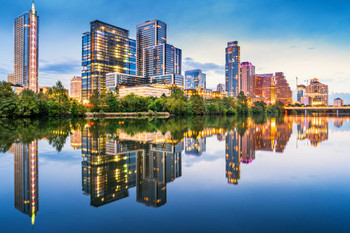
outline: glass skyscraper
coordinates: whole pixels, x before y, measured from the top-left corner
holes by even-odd
[[[8,75],[8,82],[15,84],[20,85],[33,91],[38,93],[38,68],[39,32],[39,18],[35,9],[35,5],[33,1],[32,5],[32,9],[28,12],[23,14],[15,19],[15,29],[14,36],[15,34],[14,63],[14,73]]]
[[[238,41],[234,41],[232,42],[228,42],[228,45],[226,49],[226,56],[225,75],[225,79],[226,83],[225,84],[227,93],[229,97],[237,97],[239,93],[239,89],[240,85],[239,81],[240,79],[240,48],[238,45]]]
[[[136,75],[136,41],[129,38],[129,31],[100,21],[92,21],[90,32],[84,33],[82,39],[82,64],[83,68],[82,75],[82,99],[87,101],[94,91],[101,93],[105,92],[106,88],[106,73],[118,73]]]
[[[177,74],[181,74],[182,64],[182,50],[175,47],[173,45],[167,44],[167,26],[164,22],[157,20],[149,21],[144,23],[137,26],[137,73],[139,76],[143,76],[150,81],[154,76]]]
[[[255,87],[255,67],[252,63],[248,62],[243,62],[241,63],[240,80],[240,85],[239,92],[242,91],[243,91],[245,95],[254,95]]]
[[[201,69],[197,69],[193,70],[185,71],[185,89],[206,89],[206,74],[203,73]]]

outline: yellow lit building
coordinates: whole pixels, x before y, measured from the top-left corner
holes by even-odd
[[[127,87],[121,87],[119,90],[119,98],[122,98],[133,93],[138,96],[147,97],[155,97],[160,98],[163,94],[168,97],[171,95],[171,90],[165,85],[139,85],[141,86]]]

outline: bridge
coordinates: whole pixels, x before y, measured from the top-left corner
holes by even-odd
[[[324,112],[331,111],[336,111],[337,116],[339,116],[339,111],[342,110],[348,110],[350,113],[350,106],[338,106],[340,107],[332,106],[316,106],[312,107],[312,106],[310,107],[285,107],[285,110],[288,111],[294,111],[292,110],[299,111],[305,111],[305,115],[309,114],[308,113],[308,111]]]

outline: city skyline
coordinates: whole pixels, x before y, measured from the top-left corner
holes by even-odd
[[[68,3],[61,1],[54,4],[40,2],[36,4],[42,18],[40,32],[41,36],[40,69],[40,85],[44,86],[53,85],[58,79],[63,81],[64,85],[68,87],[69,81],[74,75],[79,75],[80,65],[80,53],[76,52],[81,45],[81,34],[76,37],[75,31],[87,31],[85,26],[88,22],[98,19],[130,30],[131,38],[135,38],[137,24],[146,20],[155,18],[165,21],[168,25],[168,31],[171,41],[183,50],[183,70],[195,68],[200,68],[208,74],[208,87],[215,88],[217,80],[222,83],[224,79],[223,58],[222,54],[227,41],[238,40],[242,50],[241,61],[248,60],[257,66],[257,73],[267,73],[275,71],[280,71],[284,72],[293,90],[295,90],[295,77],[299,76],[299,80],[309,80],[316,77],[330,85],[330,92],[347,92],[346,85],[338,84],[346,82],[347,71],[345,67],[348,60],[347,53],[348,46],[334,35],[321,31],[321,26],[330,16],[322,16],[317,23],[303,25],[299,21],[291,27],[287,32],[275,23],[272,16],[265,20],[271,28],[262,27],[257,29],[252,19],[245,21],[248,25],[243,28],[236,24],[235,33],[224,31],[231,25],[226,22],[214,29],[212,23],[202,26],[195,22],[188,24],[188,29],[183,28],[183,20],[176,21],[175,16],[160,11],[156,12],[147,7],[143,10],[136,9],[136,16],[130,17],[115,17],[110,9],[102,6],[96,6],[100,11],[91,14],[88,19],[83,17],[68,25],[69,19],[74,16],[73,12],[77,10],[78,3]],[[8,66],[13,59],[11,49],[13,50],[12,31],[13,19],[18,16],[21,11],[26,11],[30,2],[25,1],[12,1],[7,4],[8,10],[0,19],[4,22],[10,22],[9,26],[4,24],[2,32],[6,46],[1,45],[2,54],[9,54],[9,56],[2,56],[0,62],[0,80],[6,80],[6,74],[10,73]],[[210,4],[201,3],[198,7],[208,10],[209,5],[219,12],[238,20],[233,13],[245,8],[243,3],[233,3],[226,1],[220,1]],[[308,22],[310,16],[306,16],[308,3],[301,5],[299,3],[289,4],[285,2],[275,3],[267,1],[267,5],[281,12],[286,12],[286,6],[291,6],[290,16],[301,10],[300,17]],[[63,31],[63,25],[71,36],[64,41],[59,41],[52,40],[52,30],[56,29],[58,33]],[[331,23],[326,23],[327,29],[346,35],[350,33],[345,29],[337,28]],[[62,15],[66,17],[61,23],[59,17],[53,9],[53,5],[57,11],[64,9],[68,10]],[[171,13],[184,3],[179,1],[174,3],[174,9],[170,9],[167,3],[164,7]],[[128,4],[122,3],[114,3],[106,1],[112,7],[118,5],[128,9]],[[267,36],[273,29],[281,32],[272,39]],[[339,18],[332,18],[331,22],[346,17],[341,10]],[[215,13],[213,17],[223,23],[223,17]],[[196,19],[206,21],[201,14],[195,14]],[[54,53],[49,48],[53,41],[55,41]],[[189,10],[190,5],[195,3],[185,3],[185,10]],[[94,3],[88,1],[82,8],[89,6]],[[277,54],[273,56],[262,56],[262,51],[266,54]],[[190,38],[196,34],[197,42]],[[111,14],[102,14],[102,9]],[[203,37],[204,33],[212,31],[213,32]],[[267,8],[262,8],[260,12],[266,12]],[[349,6],[345,4],[344,13]],[[206,50],[200,49],[207,45]],[[49,11],[53,14],[48,16]],[[189,29],[191,33],[186,33]]]

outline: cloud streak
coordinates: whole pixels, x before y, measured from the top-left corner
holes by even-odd
[[[183,63],[185,70],[196,69],[202,69],[204,73],[205,72],[213,72],[217,74],[224,74],[225,70],[225,67],[217,64],[215,63],[203,63],[195,61],[194,59],[190,57],[186,57],[183,62]]]

